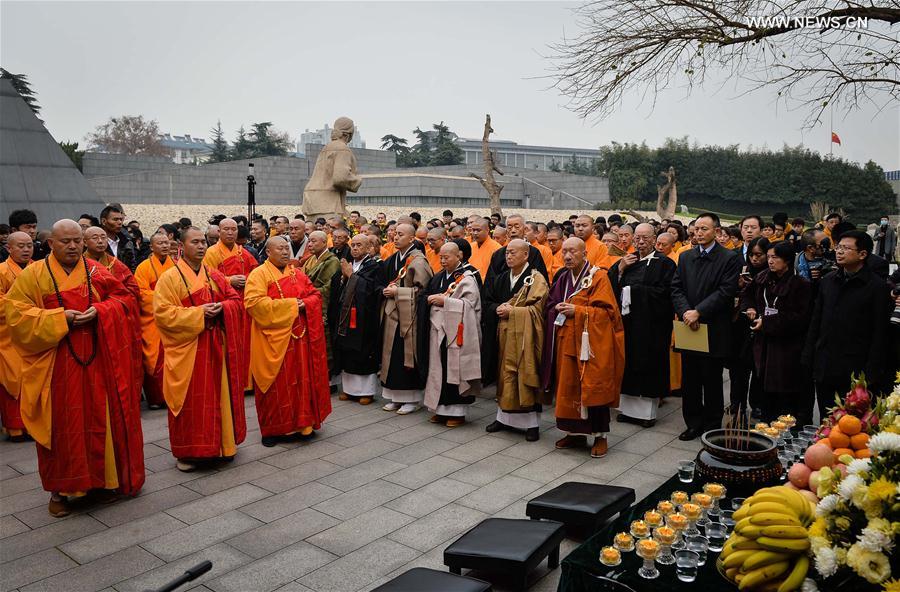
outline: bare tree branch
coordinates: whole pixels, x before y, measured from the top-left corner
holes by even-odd
[[[569,107],[582,116],[603,119],[616,110],[627,93],[638,91],[654,105],[658,93],[679,83],[688,93],[704,84],[713,72],[723,73],[728,81],[740,80],[751,83],[751,91],[772,90],[789,107],[807,110],[806,127],[817,124],[827,106],[838,106],[850,111],[869,103],[881,109],[900,98],[900,41],[895,24],[900,23],[900,0],[631,0],[595,0],[575,9],[583,33],[553,46],[554,86],[570,99]]]

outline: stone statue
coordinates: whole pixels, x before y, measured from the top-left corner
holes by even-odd
[[[346,218],[346,192],[358,192],[363,179],[357,174],[357,163],[354,155],[348,146],[348,142],[353,138],[354,122],[346,117],[340,117],[335,122],[330,141],[319,154],[312,175],[303,192],[302,211],[308,221],[321,217],[327,218],[338,215]]]

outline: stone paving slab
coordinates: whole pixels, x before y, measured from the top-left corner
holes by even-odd
[[[0,591],[79,590],[131,592],[160,586],[203,560],[213,561],[213,570],[190,589],[200,591],[350,592],[368,590],[416,565],[443,569],[443,549],[459,535],[488,516],[523,518],[527,500],[569,480],[632,486],[639,498],[666,480],[675,460],[696,456],[700,443],[676,440],[682,428],[679,398],[666,401],[656,427],[648,429],[613,421],[609,437],[610,451],[605,459],[590,459],[588,450],[556,450],[553,443],[563,434],[556,430],[551,413],[544,413],[539,442],[527,443],[520,432],[485,433],[484,428],[494,419],[495,403],[488,397],[478,399],[465,426],[452,429],[427,422],[427,411],[401,416],[381,410],[379,401],[367,407],[333,398],[334,413],[313,441],[282,443],[270,448],[260,445],[253,398],[247,397],[248,437],[234,462],[190,473],[179,472],[170,454],[164,413],[146,411],[145,454],[150,470],[140,495],[105,506],[87,506],[65,519],[55,519],[46,512],[48,494],[40,488],[34,445],[0,442]],[[532,591],[555,590],[560,572],[542,567],[531,576]],[[562,548],[564,555],[578,544],[566,539]],[[510,583],[495,581],[495,591],[504,592]]]

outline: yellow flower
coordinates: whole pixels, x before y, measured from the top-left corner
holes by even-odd
[[[845,531],[849,529],[851,525],[850,521],[847,517],[841,516],[835,519],[835,526],[838,531]]]
[[[883,582],[883,592],[900,592],[900,580],[895,579],[891,579]]]
[[[822,517],[818,517],[809,527],[809,537],[826,537],[826,529],[827,525],[825,519]]]
[[[847,553],[847,563],[854,571],[869,582],[875,584],[880,583],[891,575],[891,571],[889,559],[883,553],[879,553],[867,551],[858,545],[853,545]]]

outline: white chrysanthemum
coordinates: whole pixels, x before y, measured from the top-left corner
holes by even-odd
[[[820,592],[814,580],[809,578],[805,578],[801,586],[801,592]]]
[[[894,545],[893,537],[882,529],[875,525],[870,525],[862,530],[862,536],[858,539],[857,544],[868,551],[889,553],[893,549]]]
[[[870,470],[871,462],[871,458],[865,458],[861,459],[855,459],[847,465],[848,475],[861,475],[868,472]]]
[[[838,487],[838,494],[844,499],[849,501],[852,497],[854,492],[859,486],[864,485],[863,479],[856,475],[850,475],[841,481]]]
[[[826,578],[829,577],[835,573],[837,569],[837,560],[833,549],[829,547],[824,547],[815,554],[815,563],[816,569],[821,576]]]
[[[889,432],[880,432],[871,438],[869,442],[869,449],[875,454],[889,451],[894,452],[900,451],[900,434],[896,434]]]
[[[816,517],[822,517],[831,514],[835,509],[840,499],[836,494],[829,494],[818,502],[816,509]]]

